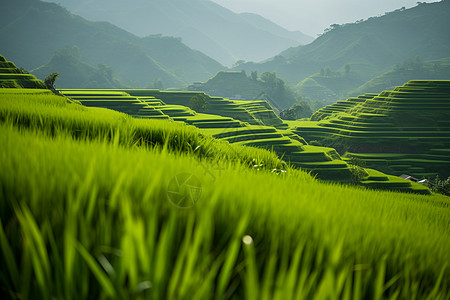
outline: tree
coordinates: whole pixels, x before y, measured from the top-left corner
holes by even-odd
[[[45,78],[44,83],[47,89],[51,90],[54,94],[62,96],[59,92],[59,91],[56,90],[55,86],[55,82],[57,78],[60,74],[55,72],[53,73],[52,73]]]
[[[52,90],[52,91],[56,90],[55,85],[54,85],[57,78],[60,74],[55,72],[53,73],[52,73],[45,78],[44,83],[48,89]]]
[[[312,115],[312,111],[309,104],[305,101],[304,100],[296,103],[290,108],[282,111],[280,113],[280,118],[286,120],[296,120],[298,119],[310,117]]]
[[[97,69],[100,75],[104,77],[111,82],[113,81],[113,75],[112,77],[113,71],[111,67],[101,63],[100,62],[97,66]]]
[[[19,68],[18,69],[19,73],[24,74],[29,74],[29,73],[25,68],[21,67]]]
[[[253,81],[257,81],[258,77],[257,71],[252,71],[250,77]]]
[[[150,83],[148,87],[148,88],[162,90],[164,89],[164,83],[162,79],[158,77],[159,78],[154,79],[153,82]]]
[[[202,94],[198,94],[190,99],[189,102],[189,107],[195,111],[198,112],[205,112],[207,111],[208,103],[208,98],[206,95]]]
[[[345,74],[348,75],[349,74],[351,70],[351,66],[348,64],[346,64],[344,68],[345,68]]]

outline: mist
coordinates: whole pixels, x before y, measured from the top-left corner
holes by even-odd
[[[384,14],[386,12],[395,10],[402,7],[409,8],[417,5],[417,0],[381,0],[377,1],[365,0],[344,0],[340,1],[330,0],[281,0],[277,1],[267,0],[211,0],[227,8],[239,13],[244,12],[250,12],[259,14],[268,19],[290,30],[299,30],[312,36],[316,36],[321,33],[332,24],[340,24],[352,22],[362,19]],[[438,1],[420,1],[429,3]]]

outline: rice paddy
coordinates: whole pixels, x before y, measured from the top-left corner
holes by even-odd
[[[80,99],[73,92],[70,99],[39,89],[0,89],[0,247],[0,294],[7,299],[357,299],[448,299],[450,295],[450,268],[447,261],[450,248],[450,218],[448,197],[384,191],[320,181],[293,164],[310,164],[305,170],[314,169],[320,160],[327,169],[341,170],[345,163],[333,148],[310,146],[301,137],[286,129],[249,123],[232,117],[197,113],[183,105],[170,103],[148,96],[146,100],[119,91],[78,92]],[[382,188],[394,182],[398,190],[407,191],[409,182],[368,168],[363,182],[367,187]],[[163,119],[146,114],[147,106],[155,108],[168,106]],[[87,103],[92,96],[100,97],[93,100],[117,110],[79,105],[74,100]],[[292,163],[287,165],[273,152],[261,148],[282,151]],[[214,121],[240,125],[223,128],[207,126]],[[133,118],[121,109],[137,115]],[[436,153],[447,153],[438,147]]]
[[[377,192],[321,183],[302,172],[290,168],[284,175],[271,172],[271,168],[251,168],[244,162],[217,157],[199,164],[196,154],[179,148],[138,146],[120,126],[127,127],[127,122],[150,122],[147,130],[158,132],[158,124],[166,123],[162,131],[173,130],[180,135],[185,130],[183,139],[200,134],[195,128],[160,120],[135,120],[113,111],[81,107],[53,95],[32,97],[30,93],[13,97],[9,94],[0,100],[2,112],[9,111],[9,116],[3,117],[0,133],[3,141],[1,167],[2,200],[0,237],[2,252],[1,266],[2,292],[10,297],[28,298],[31,294],[37,298],[119,298],[182,299],[194,297],[200,299],[242,297],[261,299],[320,298],[325,297],[382,299],[381,297],[401,298],[425,296],[444,299],[448,294],[448,270],[445,264],[450,246],[448,236],[448,200],[444,197]],[[187,172],[193,174],[202,182],[202,195],[192,210],[177,209],[167,199],[167,186],[174,175]],[[74,133],[81,127],[91,127],[90,132],[102,125],[118,134],[112,137],[100,128],[97,135]],[[36,116],[36,123],[12,116],[15,109]],[[266,151],[245,147],[235,152],[250,150],[254,155]],[[67,125],[76,123],[69,116],[85,125],[78,127]],[[215,180],[206,172],[203,166],[215,174]],[[177,134],[166,134],[165,139],[174,139]],[[178,145],[167,140],[163,145]],[[221,165],[221,170],[217,170],[214,163]],[[268,163],[268,152],[263,162]]]
[[[294,167],[311,172],[319,179],[344,183],[355,183],[351,167],[331,148],[310,146],[303,138],[294,131],[288,129],[289,125],[277,117],[267,102],[263,101],[238,101],[209,96],[198,92],[173,92],[154,90],[103,90],[60,90],[63,94],[88,106],[108,108],[126,113],[138,118],[155,119],[167,119],[192,125],[198,127],[204,133],[226,141],[231,144],[262,148],[274,151],[282,159],[286,161]],[[205,95],[209,99],[207,113],[198,113],[187,107],[191,98],[199,94]],[[403,191],[418,193],[429,193],[428,188],[405,181]],[[396,182],[389,183],[393,177],[388,177],[388,180],[381,185],[377,185],[377,188],[398,190]],[[357,183],[366,186],[363,182]]]
[[[378,95],[370,94],[342,101],[324,108],[315,113],[311,119],[317,122],[311,123],[305,122],[298,125],[294,131],[308,141],[315,140],[319,141],[323,144],[340,150],[344,157],[354,157],[364,160],[369,167],[394,175],[409,174],[419,178],[439,175],[443,177],[450,175],[450,164],[448,153],[450,146],[450,81],[423,81],[415,80],[393,90],[383,92]]]

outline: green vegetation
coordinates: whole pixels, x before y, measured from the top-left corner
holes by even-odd
[[[209,138],[193,127],[162,120],[135,119],[119,112],[76,105],[45,90],[2,89],[0,96],[0,137],[2,141],[0,167],[0,290],[7,298],[122,299],[209,299],[213,298],[282,299],[340,298],[345,299],[405,299],[417,298],[446,299],[450,294],[448,255],[450,249],[448,199],[442,196],[427,196],[381,192],[319,182],[303,172],[284,166],[272,153],[259,149],[236,146]],[[192,209],[177,208],[167,199],[171,180],[179,173],[189,173],[197,177],[201,185],[201,195]],[[369,174],[373,180],[385,175],[379,172]]]
[[[410,9],[400,9],[379,17],[374,17],[351,24],[335,24],[322,35],[308,45],[291,48],[270,59],[260,63],[250,63],[240,64],[235,70],[266,72],[276,72],[278,76],[286,80],[291,84],[298,84],[298,89],[303,99],[324,100],[329,104],[337,100],[348,96],[348,92],[354,90],[351,95],[356,95],[372,92],[378,93],[385,89],[416,79],[448,79],[448,72],[440,71],[439,66],[444,65],[438,61],[449,57],[450,49],[450,40],[447,29],[450,25],[450,1],[442,1],[433,3],[424,3]],[[405,65],[414,65],[417,55],[421,58],[425,66],[422,70],[408,71],[409,67],[402,69]],[[393,73],[384,75],[380,83],[380,78],[374,78],[393,69],[397,65],[397,70]],[[368,81],[373,79],[375,81],[364,85]]]
[[[152,36],[144,38],[140,38],[108,23],[88,21],[71,13],[54,3],[50,3],[34,0],[13,1],[0,10],[0,35],[3,41],[1,49],[2,54],[12,60],[17,64],[30,70],[41,68],[35,72],[42,79],[50,73],[56,72],[61,73],[61,87],[80,88],[120,87],[126,85],[131,85],[135,87],[147,87],[148,83],[160,78],[163,82],[165,87],[181,87],[193,82],[207,79],[224,67],[221,64],[207,56],[184,45],[179,39],[171,37]],[[112,67],[116,77],[120,78],[121,84],[115,84],[108,76],[108,71],[98,65]],[[72,53],[68,53],[72,46],[79,47],[80,57],[73,57]],[[66,85],[66,79],[70,84],[75,83],[77,85]],[[95,80],[97,85],[88,85]],[[110,6],[109,1],[103,8]]]
[[[311,117],[312,113],[312,111],[307,101],[300,101],[296,103],[292,106],[292,107],[286,110],[280,112],[280,118],[284,120],[295,120],[303,118],[307,118]]]
[[[248,78],[244,71],[238,72],[221,71],[204,83],[197,83],[189,86],[187,90],[196,91],[202,91],[211,95],[225,98],[249,100],[263,99],[268,101],[274,108],[279,110],[288,108],[299,99],[288,85],[273,72],[265,72],[259,77],[256,71],[252,72]]]
[[[46,88],[46,86],[43,82],[39,80],[34,76],[26,72],[23,68],[21,69],[17,68],[13,62],[8,61],[0,54],[0,88]]]
[[[70,102],[77,102],[88,106],[108,108],[139,118],[148,119],[168,119],[196,126],[208,135],[225,140],[229,143],[235,143],[240,145],[263,148],[275,151],[277,155],[295,167],[309,171],[320,179],[345,183],[357,183],[365,185],[360,176],[355,178],[355,170],[342,159],[333,148],[309,146],[303,138],[291,130],[287,130],[289,125],[276,116],[268,103],[264,101],[236,101],[215,97],[211,97],[199,92],[165,92],[157,90],[61,90],[61,94],[71,97]],[[382,185],[376,185],[377,188],[398,190],[417,193],[431,193],[426,187],[405,181],[399,188],[397,182],[386,177]],[[198,113],[186,106],[191,104],[191,99],[196,98],[208,99],[208,114]],[[4,77],[5,82],[10,79],[8,72]],[[133,142],[138,142],[142,138],[138,136]],[[49,85],[53,81],[49,78]]]
[[[206,94],[199,92],[172,92],[155,90],[135,89],[125,89],[123,90],[61,90],[63,94],[88,106],[103,107],[126,113],[139,118],[154,119],[167,119],[192,125],[201,129],[204,133],[233,144],[263,148],[275,151],[279,157],[288,162],[295,167],[310,171],[319,179],[344,183],[356,183],[354,176],[353,168],[344,161],[333,148],[309,146],[303,138],[287,128],[293,124],[286,124],[276,116],[268,103],[264,101],[239,101],[207,96]],[[425,186],[405,181],[400,188],[396,179],[392,177],[385,177],[377,188],[398,190],[417,193],[431,193]],[[191,99],[198,96],[208,100],[208,114],[198,113],[187,107],[191,105]],[[359,184],[366,185],[361,181]]]
[[[441,80],[450,78],[450,58],[445,58],[437,60],[427,61],[423,62],[419,55],[416,58],[408,60],[402,63],[395,65],[393,69],[376,77],[354,90],[350,92],[350,95],[357,95],[365,93],[378,93],[384,90],[391,90],[400,85],[412,79]]]
[[[124,84],[115,78],[113,78],[113,72],[112,68],[103,64],[98,64],[97,66],[93,66],[84,60],[81,55],[79,47],[73,46],[74,47],[59,49],[48,63],[38,68],[31,71],[34,75],[41,78],[45,78],[46,74],[50,74],[56,71],[61,74],[58,78],[58,88],[76,87],[83,88],[117,88],[124,87]]]
[[[448,196],[450,196],[450,177],[449,177],[446,179],[441,179],[439,178],[441,177],[437,176],[431,180],[432,188],[431,186],[432,191],[438,193]]]
[[[194,110],[198,112],[204,112],[207,110],[208,106],[208,99],[206,95],[202,94],[200,94],[193,96],[189,101],[189,107]]]
[[[304,122],[298,125],[294,131],[309,141],[317,140],[320,144],[335,148],[348,159],[353,157],[364,160],[369,168],[373,168],[394,175],[408,174],[420,178],[431,178],[438,174],[443,177],[448,176],[450,167],[449,153],[450,143],[450,81],[415,80],[407,83],[390,91],[386,91],[379,94],[368,94],[336,103],[319,110],[311,118],[314,122]]]

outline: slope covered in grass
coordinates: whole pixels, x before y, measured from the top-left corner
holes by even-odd
[[[78,101],[87,106],[111,109],[142,119],[164,119],[192,125],[199,128],[206,134],[226,141],[227,145],[232,144],[268,149],[275,153],[294,167],[309,171],[319,179],[344,183],[352,183],[374,188],[427,194],[431,192],[424,186],[407,181],[399,182],[397,178],[386,176],[380,179],[363,180],[362,175],[369,175],[366,171],[348,165],[333,148],[309,146],[304,139],[293,131],[287,129],[289,125],[284,123],[274,112],[269,104],[265,101],[234,101],[218,97],[211,97],[201,92],[166,92],[157,90],[135,89],[120,90],[102,89],[76,90],[60,90],[60,92],[73,100]],[[192,106],[191,100],[197,97],[202,97],[206,100],[208,114],[203,113],[199,114],[187,106]],[[138,133],[127,127],[127,132],[133,137],[131,142],[148,144],[148,134],[145,130],[141,137],[142,130],[138,129]],[[39,124],[36,118],[28,120],[29,115],[7,116],[19,122],[24,117],[26,123]],[[184,149],[202,152],[203,148],[197,147],[193,148],[193,143],[180,145]],[[9,82],[15,75],[10,73],[5,73],[0,82]],[[251,164],[259,168],[261,164],[254,160]],[[85,134],[90,134],[88,129],[78,129]],[[10,90],[7,95],[11,98],[15,90]],[[273,167],[277,165],[273,170],[279,170],[278,164],[268,164]],[[7,101],[8,105],[19,105],[15,102]],[[52,128],[58,128],[59,124],[51,124]],[[39,115],[39,121],[46,118]],[[69,124],[73,118],[68,116]]]
[[[415,80],[445,80],[450,78],[450,58],[443,58],[438,60],[428,61],[422,61],[419,56],[414,59],[411,59],[397,65],[392,69],[374,78],[355,89],[350,92],[350,95],[358,95],[366,93],[378,93],[384,90],[391,90],[407,81],[414,79]]]
[[[57,84],[58,88],[72,87],[87,88],[92,88],[96,87],[101,88],[115,88],[124,87],[125,85],[117,79],[111,67],[102,64],[98,64],[95,66],[89,63],[81,57],[79,48],[75,46],[74,47],[61,49],[55,52],[55,54],[49,61],[49,62],[37,68],[30,71],[33,74],[39,78],[43,79],[50,74],[55,73],[59,73]]]
[[[336,103],[318,110],[311,118],[317,122],[304,122],[293,131],[304,137],[308,141],[317,140],[324,145],[338,149],[341,154],[347,153],[347,157],[354,157],[362,159],[366,162],[367,166],[393,175],[409,174],[419,177],[432,177],[438,174],[446,178],[450,173],[450,161],[448,156],[450,145],[450,81],[416,80],[407,83],[390,91],[386,91],[379,94],[368,94]]]
[[[0,88],[41,88],[39,89],[45,88],[45,84],[34,76],[30,74],[25,74],[18,68],[16,66],[13,62],[8,61],[0,54]]]
[[[450,295],[448,256],[450,250],[448,198],[372,191],[319,182],[302,172],[288,168],[282,173],[271,170],[280,161],[267,151],[220,143],[201,135],[195,128],[162,120],[138,120],[114,111],[79,106],[40,90],[15,90],[0,93],[0,157],[0,291],[9,298],[68,299],[130,298],[135,299],[222,299],[237,298],[258,299],[312,299],[337,298],[348,299],[417,298],[446,299]],[[188,186],[178,187],[196,203],[191,209],[174,206],[168,195],[173,191],[172,181],[181,173],[188,173],[198,178],[196,193]],[[255,158],[254,164],[248,165],[247,158]]]
[[[386,176],[380,179],[380,184],[367,184],[361,181],[362,177],[355,174],[355,169],[347,164],[333,148],[311,146],[299,135],[294,131],[287,128],[291,125],[294,129],[296,122],[288,124],[279,119],[266,101],[239,101],[209,96],[201,92],[173,92],[141,89],[101,90],[60,90],[63,94],[88,106],[108,108],[126,113],[139,118],[162,119],[167,119],[196,126],[203,132],[216,138],[224,140],[231,144],[262,148],[274,151],[279,157],[295,167],[311,172],[319,179],[343,183],[361,184],[378,188],[418,193],[429,193],[429,189],[419,184],[406,181],[398,184],[398,179],[392,176]],[[207,98],[207,113],[198,113],[187,107],[190,103],[190,99],[199,95]]]

